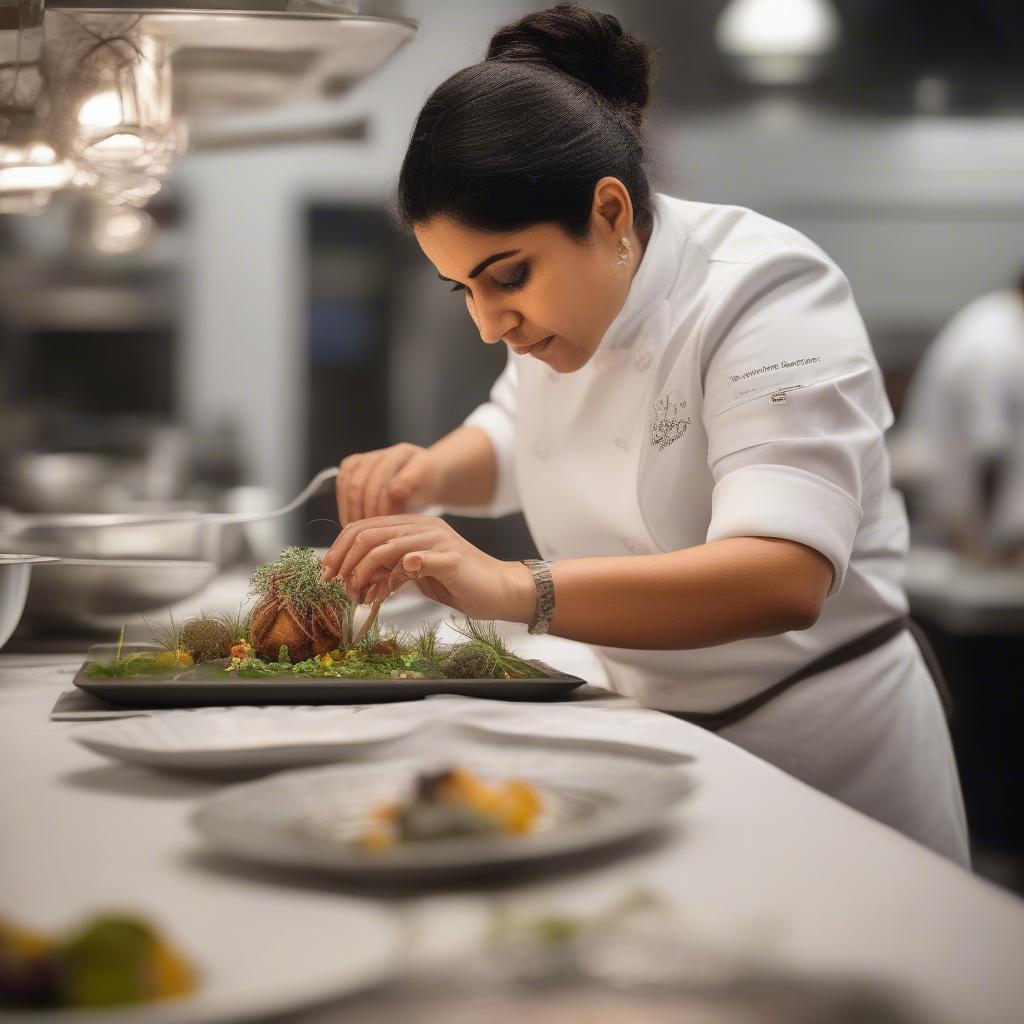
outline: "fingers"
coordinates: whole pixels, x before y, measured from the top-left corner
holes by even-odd
[[[347,524],[339,534],[322,560],[321,567],[321,580],[325,582],[338,578],[342,564],[351,547],[366,530],[385,528],[393,533],[398,530],[416,525],[426,528],[450,529],[446,523],[438,517],[414,514],[378,517]]]
[[[367,518],[366,509],[370,482],[376,468],[381,461],[381,452],[373,452],[356,454],[348,457],[340,464],[336,487],[339,498],[339,510],[342,526]]]
[[[443,604],[461,610],[446,584],[453,578],[458,562],[458,554],[453,551],[433,549],[416,549],[405,553],[397,562],[385,579],[376,582],[367,588],[365,596],[366,601],[381,600],[409,580],[413,579],[422,593]]]
[[[336,492],[338,500],[340,522],[343,526],[362,518],[362,499],[366,479],[372,464],[372,453],[350,455],[339,465],[339,474],[336,480]]]
[[[423,506],[426,492],[433,490],[432,475],[434,471],[431,452],[421,449],[414,449],[412,456],[399,469],[385,487],[386,500],[382,507],[382,514],[404,512]]]
[[[352,567],[368,549],[366,540],[362,541],[362,547],[354,560],[351,555],[354,546],[367,532],[367,528],[360,529],[354,524],[349,524],[340,533],[321,561],[321,582],[327,582],[340,579],[344,581],[350,572]],[[381,542],[394,535],[397,528],[378,527],[377,541]],[[362,521],[363,524],[374,521]],[[403,528],[410,529],[409,525]]]
[[[361,602],[366,596],[370,585],[381,577],[388,578],[400,565],[405,554],[422,549],[434,549],[444,538],[438,533],[411,528],[402,534],[373,540],[371,530],[365,535],[370,539],[362,540],[350,551],[348,557],[351,567],[346,574],[344,564],[341,571],[347,578],[346,587],[350,595]],[[409,576],[401,575],[402,582]]]
[[[398,567],[390,573],[383,574],[377,573],[371,583],[366,587],[364,592],[361,596],[362,600],[357,603],[370,604],[378,601],[382,601],[406,581],[394,578],[401,573],[401,562]]]
[[[336,495],[341,525],[369,518],[405,510],[407,500],[421,490],[429,490],[431,462],[428,452],[419,446],[403,442],[384,449],[350,455],[340,462],[336,486]]]
[[[398,444],[378,454],[366,478],[364,489],[362,514],[361,518],[371,518],[388,513],[390,504],[387,494],[388,485],[397,472],[411,460],[416,449],[410,444]]]
[[[343,526],[350,521],[347,493],[348,476],[354,457],[350,456],[342,460],[339,464],[339,470],[335,481],[336,499],[340,524]]]

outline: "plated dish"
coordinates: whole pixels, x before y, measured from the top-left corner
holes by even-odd
[[[202,838],[219,853],[265,864],[335,873],[353,878],[423,882],[460,879],[528,866],[607,847],[665,826],[672,806],[692,791],[692,778],[680,770],[622,757],[535,750],[505,750],[498,753],[474,752],[459,766],[463,776],[454,790],[481,786],[490,794],[474,799],[451,799],[451,794],[424,796],[421,779],[445,780],[452,766],[429,758],[350,764],[288,772],[223,790],[200,805],[191,819]],[[430,820],[434,832],[429,841],[414,841],[393,823],[413,810]],[[452,811],[461,807],[476,811],[490,802],[499,818],[484,827],[463,830],[452,823],[470,820]],[[389,826],[384,843],[377,840],[382,823]],[[516,821],[529,827],[516,828],[501,822]]]
[[[288,900],[287,930],[278,935],[267,931],[268,901],[242,899],[223,891],[210,893],[204,908],[184,908],[170,921],[170,910],[134,905],[128,909],[95,907],[86,912],[53,918],[57,926],[43,930],[31,912],[12,915],[0,936],[0,969],[11,971],[20,964],[51,978],[28,1001],[24,980],[16,992],[11,974],[0,984],[0,1017],[8,1024],[216,1024],[274,1017],[367,988],[394,977],[402,967],[405,941],[401,925],[390,912],[357,901]]]
[[[75,675],[73,682],[76,687],[110,704],[138,708],[170,708],[284,705],[337,705],[378,703],[415,700],[440,693],[512,701],[540,701],[565,699],[586,682],[582,678],[561,673],[539,661],[530,661],[544,675],[529,679],[415,679],[383,678],[353,679],[288,675],[265,678],[235,678],[202,665],[183,675],[158,677],[91,678],[87,675],[88,663]]]
[[[356,607],[340,583],[320,580],[320,558],[313,549],[291,547],[276,560],[257,569],[250,581],[254,607],[231,616],[203,616],[156,631],[151,648],[123,649],[120,645],[107,657],[95,653],[76,676],[75,685],[105,700],[138,706],[184,706],[259,703],[341,703],[412,699],[436,692],[530,700],[561,695],[582,684],[584,680],[558,672],[540,662],[519,657],[503,639],[494,624],[468,619],[453,627],[462,637],[457,643],[441,643],[440,624],[423,624],[414,632],[385,628],[373,620],[355,630]]]
[[[94,1010],[176,999],[193,994],[199,981],[194,963],[143,915],[119,914],[97,914],[63,934],[49,935],[15,921],[0,919],[0,1009],[71,1009]]]

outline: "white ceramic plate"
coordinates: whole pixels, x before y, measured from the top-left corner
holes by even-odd
[[[217,1024],[275,1016],[353,993],[393,978],[401,968],[406,941],[399,923],[393,914],[362,902],[315,899],[290,899],[284,918],[268,919],[268,908],[254,887],[251,901],[231,900],[231,913],[219,913],[205,928],[175,929],[170,911],[145,914],[195,965],[201,978],[196,993],[187,997],[110,1010],[0,1012],[5,1024]]]
[[[562,746],[630,756],[663,763],[683,763],[695,761],[694,755],[680,748],[678,728],[670,717],[641,709],[617,708],[613,714],[602,708],[562,706],[544,707],[542,716],[530,708],[520,714],[517,706],[511,706],[498,715],[481,715],[461,721],[460,728],[489,737],[494,737],[532,746]]]
[[[333,872],[356,878],[429,882],[505,871],[540,861],[551,861],[609,846],[664,826],[670,808],[693,788],[692,778],[677,769],[618,756],[511,749],[498,752],[475,752],[445,760],[438,757],[342,765],[289,772],[224,790],[203,802],[193,814],[192,823],[211,846],[223,853],[271,865]],[[383,853],[366,853],[359,844],[376,805],[402,798],[419,771],[437,771],[455,760],[486,779],[522,778],[539,788],[545,807],[536,833],[526,836],[481,837],[410,843]]]
[[[415,731],[416,722],[360,715],[349,709],[330,708],[240,707],[222,711],[173,711],[154,716],[111,721],[74,732],[74,738],[88,749],[115,760],[157,768],[190,771],[229,769],[275,769],[333,762],[364,748],[396,740]]]

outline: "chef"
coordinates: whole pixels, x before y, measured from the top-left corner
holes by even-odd
[[[993,291],[974,300],[948,323],[927,350],[912,379],[902,414],[900,446],[906,482],[915,496],[915,525],[924,539],[953,546],[966,555],[1009,561],[1024,561],[1024,273],[1015,286]]]
[[[405,443],[343,460],[337,484],[342,531],[324,561],[324,578],[342,578],[355,599],[375,601],[410,579],[427,595],[473,617],[510,621],[593,645],[614,690],[705,726],[794,775],[961,863],[968,863],[963,807],[940,695],[908,624],[900,578],[907,546],[905,511],[891,487],[883,435],[893,420],[876,362],[845,277],[820,249],[796,231],[743,208],[702,204],[651,192],[643,166],[642,114],[648,95],[648,50],[610,16],[563,4],[497,31],[485,59],[442,82],[420,112],[400,174],[398,207],[439,276],[463,298],[484,342],[508,347],[508,362],[486,401],[457,429],[427,449]],[[422,513],[432,503],[460,513],[495,516],[522,509],[543,561],[503,562],[472,546],[442,519]]]

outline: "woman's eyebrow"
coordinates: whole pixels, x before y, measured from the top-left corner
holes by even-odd
[[[521,251],[517,249],[498,253],[491,255],[481,262],[467,275],[469,279],[474,279],[485,269],[493,263],[517,254]],[[451,282],[451,279],[445,277],[438,272],[438,276],[442,281]]]

